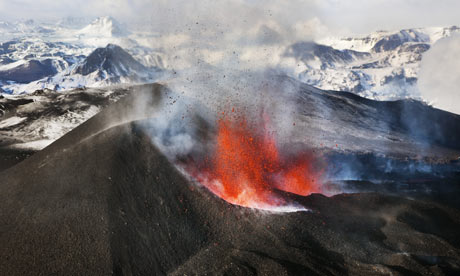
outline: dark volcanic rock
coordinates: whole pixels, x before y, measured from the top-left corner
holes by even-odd
[[[151,90],[137,93],[108,108],[45,149],[12,168],[0,173],[0,245],[0,271],[5,275],[36,275],[47,274],[82,275],[160,275],[169,273],[175,275],[306,275],[315,275],[436,274],[459,273],[460,261],[459,241],[455,233],[460,231],[460,211],[437,204],[377,194],[341,195],[329,198],[321,195],[305,197],[283,194],[285,198],[311,209],[311,212],[282,213],[269,213],[231,205],[213,195],[205,189],[187,180],[157,149],[138,123],[131,121],[146,117],[160,104],[168,91],[159,86],[153,86]],[[140,99],[152,109],[143,112],[133,113]]]
[[[53,60],[49,59],[46,59],[41,61],[35,60],[31,60],[26,63],[5,71],[0,71],[0,80],[7,81],[12,81],[22,83],[26,83],[37,80],[54,75],[57,71],[53,64]]]
[[[12,59],[8,57],[1,57],[0,60],[0,64],[3,65],[11,63],[15,61],[15,60]]]
[[[34,152],[35,151],[25,150],[20,150],[4,149],[0,149],[0,172],[17,164],[31,156]]]
[[[286,147],[292,147],[293,143],[300,141],[307,141],[307,146],[328,149],[333,148],[335,152],[350,153],[371,153],[387,157],[407,159],[422,159],[427,158],[433,161],[437,160],[441,162],[457,159],[460,154],[460,147],[457,142],[460,138],[460,116],[434,108],[422,102],[414,100],[380,101],[366,99],[349,92],[327,91],[319,90],[290,78],[281,76],[273,78],[275,84],[270,89],[276,92],[283,91],[287,94],[291,91],[295,91],[291,104],[296,113],[289,119],[295,121],[295,125],[287,138],[279,143],[286,143]],[[287,123],[281,119],[278,123],[280,128]]]
[[[418,44],[412,44],[402,45],[402,47],[398,50],[398,54],[399,53],[407,52],[417,54],[420,59],[417,60],[421,60],[421,57],[422,54],[430,49],[430,45],[425,43],[420,43]]]
[[[13,52],[14,52],[14,47],[10,47],[13,45],[19,42],[15,41],[8,41],[6,42],[0,43],[0,54],[7,54]]]

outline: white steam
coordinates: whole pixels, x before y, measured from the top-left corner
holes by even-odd
[[[434,44],[432,48],[424,54],[421,64],[421,69],[419,75],[418,84],[422,97],[431,104],[436,107],[453,113],[460,114],[460,36],[458,35],[443,39]]]

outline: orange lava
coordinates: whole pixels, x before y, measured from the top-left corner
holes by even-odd
[[[248,207],[282,206],[285,202],[276,190],[284,191],[305,196],[320,191],[319,181],[320,173],[314,171],[312,165],[313,159],[310,153],[299,153],[295,156],[281,156],[275,138],[265,127],[267,120],[258,120],[250,123],[245,116],[232,114],[224,114],[218,122],[218,131],[215,151],[196,177],[200,182],[217,195],[230,203]],[[233,114],[236,109],[232,109]]]

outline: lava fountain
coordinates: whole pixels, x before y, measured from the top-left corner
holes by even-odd
[[[313,193],[321,192],[319,180],[321,176],[321,172],[313,168],[314,158],[311,152],[305,151],[287,155],[283,155],[279,149],[273,132],[268,131],[269,118],[260,115],[260,119],[249,121],[247,116],[232,109],[231,113],[222,113],[217,123],[216,145],[211,155],[207,156],[199,169],[189,170],[190,174],[215,194],[230,203],[243,206],[264,209],[271,209],[288,205],[280,192],[281,191],[305,196]]]

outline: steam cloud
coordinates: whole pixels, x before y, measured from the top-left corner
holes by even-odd
[[[418,83],[422,97],[436,107],[453,113],[460,114],[460,46],[460,36],[456,35],[439,41],[428,51],[424,55],[422,60]]]

